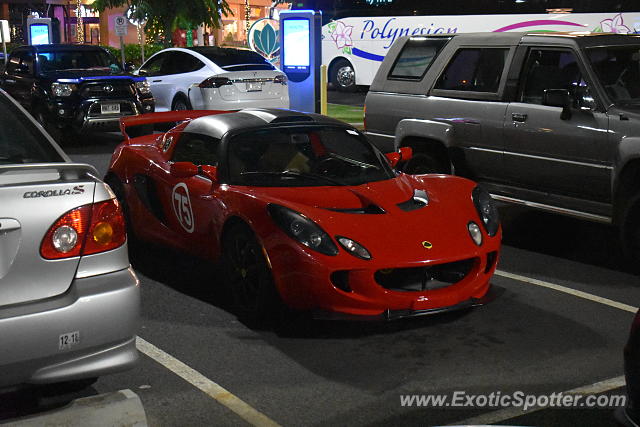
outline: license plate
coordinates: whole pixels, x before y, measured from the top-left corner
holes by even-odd
[[[247,82],[246,84],[246,88],[247,92],[263,91],[262,90],[262,83],[260,82]]]
[[[75,331],[67,333],[59,335],[59,344],[59,350],[65,350],[70,348],[80,343],[80,338],[79,331]]]
[[[104,114],[119,114],[120,112],[120,104],[118,103],[115,103],[111,104],[101,104],[101,113]]]

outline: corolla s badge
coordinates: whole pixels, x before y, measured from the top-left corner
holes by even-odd
[[[422,241],[421,243],[424,248],[427,249],[431,249],[433,246],[431,242],[427,241]]]

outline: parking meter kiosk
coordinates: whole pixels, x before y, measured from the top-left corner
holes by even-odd
[[[27,38],[28,44],[32,45],[47,44],[52,43],[52,31],[51,18],[39,18],[27,17]]]
[[[280,60],[281,68],[288,78],[290,109],[306,112],[320,112],[320,68],[322,56],[321,51],[321,12],[308,10],[297,10],[293,11],[280,11]]]

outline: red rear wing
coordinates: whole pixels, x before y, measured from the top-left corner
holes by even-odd
[[[234,111],[214,110],[181,110],[177,111],[172,111],[152,113],[124,117],[120,119],[120,129],[124,137],[128,140],[134,137],[137,137],[153,133],[154,129],[154,125],[181,122],[204,116],[228,113]],[[133,134],[131,135],[127,132],[127,128],[131,128],[136,127],[136,132],[129,132]]]

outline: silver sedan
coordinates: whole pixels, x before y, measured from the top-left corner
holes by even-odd
[[[88,379],[132,367],[138,358],[135,341],[139,321],[140,299],[139,283],[129,264],[123,213],[110,188],[97,178],[97,171],[89,165],[72,163],[60,148],[26,112],[4,92],[0,92],[0,388],[28,383],[48,383]]]

